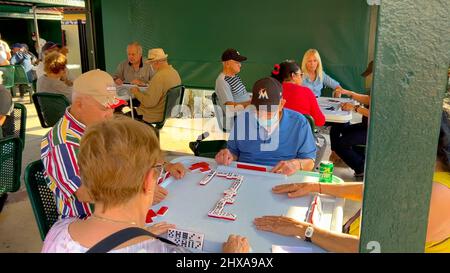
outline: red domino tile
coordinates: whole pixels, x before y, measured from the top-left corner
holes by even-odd
[[[153,209],[150,209],[147,214],[146,217],[146,223],[151,223],[153,222],[152,218],[156,216],[157,216],[155,212],[154,213]]]
[[[191,167],[195,167],[193,168],[200,167],[209,167],[209,164],[205,162],[197,162],[199,163],[192,164]]]
[[[158,210],[157,215],[161,215],[161,216],[165,214],[167,212],[168,208],[167,206],[163,206]]]
[[[252,170],[265,172],[268,170],[264,167],[255,166],[243,164],[238,163],[237,166],[237,168]]]

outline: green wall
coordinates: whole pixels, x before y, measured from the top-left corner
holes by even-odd
[[[94,14],[101,16],[101,23],[96,23],[97,31],[97,44],[104,44],[104,54],[100,52],[99,58],[105,57],[105,67],[108,72],[113,72],[119,62],[126,58],[125,47],[130,41],[137,40],[144,46],[144,52],[153,47],[163,47],[169,56],[169,60],[180,73],[184,84],[191,86],[212,87],[221,68],[220,56],[224,49],[231,47],[237,48],[241,54],[250,58],[243,65],[241,75],[249,90],[256,80],[269,74],[274,64],[287,59],[301,60],[305,51],[310,48],[318,48],[327,72],[341,82],[343,86],[355,90],[364,90],[364,82],[360,75],[367,63],[367,55],[370,11],[366,1],[356,0],[332,0],[310,1],[305,0],[259,1],[244,1],[240,0],[216,1],[201,0],[195,1],[167,0],[163,1],[153,0],[94,0]]]

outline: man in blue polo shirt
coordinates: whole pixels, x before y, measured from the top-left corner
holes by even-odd
[[[251,106],[239,115],[236,120],[228,141],[227,148],[220,151],[215,158],[218,164],[228,165],[235,160],[242,162],[273,166],[272,172],[291,175],[300,170],[304,170],[309,171],[313,169],[316,156],[316,147],[313,135],[309,124],[305,117],[300,113],[283,108],[285,101],[281,97],[282,88],[281,84],[273,78],[269,77],[260,80],[256,82],[253,88]]]

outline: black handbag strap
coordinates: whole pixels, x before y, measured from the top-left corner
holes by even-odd
[[[144,229],[136,227],[129,227],[112,234],[99,242],[90,248],[86,253],[104,253],[108,252],[121,244],[130,240],[137,237],[144,236],[149,236],[171,245],[177,245],[169,240],[165,238],[156,235]]]

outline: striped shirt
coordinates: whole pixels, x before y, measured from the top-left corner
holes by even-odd
[[[41,158],[45,168],[46,179],[49,187],[55,194],[58,211],[62,218],[77,217],[82,219],[93,214],[88,203],[81,202],[77,200],[75,193],[81,185],[81,181],[77,159],[81,138],[85,131],[85,125],[78,121],[69,112],[67,108],[65,114],[51,130],[47,134],[43,139],[41,143]]]
[[[241,79],[238,75],[232,77],[228,76],[221,72],[216,80],[215,91],[217,95],[219,103],[223,110],[225,110],[224,106],[226,102],[243,102],[250,101],[250,97]]]

